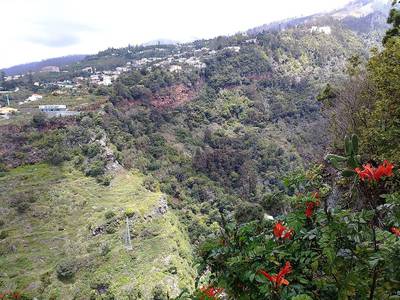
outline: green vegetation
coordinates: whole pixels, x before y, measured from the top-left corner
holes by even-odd
[[[203,271],[200,281],[202,287],[193,294],[193,299],[217,299],[223,290],[230,299],[397,299],[400,288],[400,252],[400,206],[399,155],[399,105],[398,82],[399,38],[396,33],[398,11],[394,0],[389,23],[393,23],[394,29],[389,31],[384,41],[385,48],[380,52],[376,49],[364,70],[360,60],[353,58],[350,62],[348,83],[336,91],[328,84],[317,98],[325,103],[330,117],[334,143],[349,133],[360,133],[360,140],[357,135],[347,136],[343,145],[336,144],[336,153],[327,155],[326,160],[330,165],[322,165],[307,172],[299,172],[287,177],[285,181],[287,192],[283,197],[288,206],[286,213],[278,215],[275,220],[250,220],[233,219],[222,213],[219,221],[222,231],[204,242],[199,251],[203,264]],[[352,86],[357,80],[359,85]]]
[[[0,261],[3,274],[0,280],[0,290],[11,288],[32,296],[40,295],[46,299],[57,298],[70,299],[107,296],[128,300],[128,296],[146,299],[150,298],[157,284],[164,282],[163,291],[171,296],[179,294],[178,288],[189,287],[193,285],[194,272],[191,266],[191,250],[181,225],[172,211],[158,215],[153,212],[158,206],[162,194],[147,191],[143,186],[143,177],[129,172],[124,172],[116,176],[109,187],[104,187],[69,166],[55,167],[43,164],[15,168],[0,179],[0,203],[4,209],[0,215],[4,223],[1,228],[2,236],[0,243],[1,256]],[[131,228],[133,250],[126,250],[123,238],[126,226],[124,213],[129,208],[135,212]],[[28,193],[34,194],[35,200],[22,214],[9,204],[14,201],[21,201]],[[102,226],[109,224],[109,220],[113,220],[114,230],[101,231]]]
[[[400,58],[400,42],[399,37],[389,30],[384,40],[385,48],[381,51],[373,49],[371,58],[365,66],[358,60],[353,59],[350,63],[347,82],[341,87],[335,87],[336,91],[331,91],[334,95],[322,99],[326,104],[328,116],[332,121],[331,128],[335,141],[341,141],[344,136],[354,133],[360,136],[360,143],[362,152],[370,154],[370,159],[381,160],[387,159],[393,161],[399,161],[400,140],[398,135],[400,115],[398,107],[398,100],[400,96],[400,90],[397,83],[400,79],[400,68],[398,62]],[[399,12],[394,8],[388,22],[393,24],[395,30],[399,25],[392,20]]]
[[[288,186],[295,187],[296,195],[286,197],[292,208],[288,214],[279,216],[275,221],[254,221],[244,224],[237,223],[222,218],[222,233],[204,243],[200,249],[204,268],[203,286],[211,286],[222,288],[233,299],[296,299],[296,295],[305,294],[312,299],[392,299],[400,287],[398,281],[400,274],[397,266],[400,262],[399,251],[400,231],[396,229],[399,224],[399,200],[398,189],[398,171],[394,178],[390,169],[366,182],[364,176],[350,175],[348,180],[341,179],[341,187],[345,190],[349,188],[353,196],[351,203],[345,193],[332,205],[331,187],[324,181],[323,168],[321,167],[303,175],[303,180],[287,180]],[[272,274],[278,274],[285,262],[291,266],[283,277],[276,282]],[[199,296],[193,298],[201,299],[203,293],[199,292]]]
[[[399,176],[397,168],[392,176],[389,171],[400,162],[399,151],[399,37],[389,31],[382,50],[374,50],[370,59],[368,50],[381,33],[350,30],[343,22],[328,18],[318,21],[331,27],[331,34],[315,31],[305,24],[282,31],[223,37],[180,45],[140,46],[105,50],[68,67],[69,74],[31,74],[11,84],[21,85],[22,91],[16,97],[35,91],[46,94],[41,101],[19,105],[20,114],[9,120],[1,120],[0,161],[0,264],[5,269],[0,278],[0,289],[18,290],[30,297],[85,299],[215,299],[223,293],[233,299],[396,299],[399,291],[398,251],[399,203]],[[68,92],[52,89],[51,82],[76,76],[90,77],[84,66],[106,71],[128,63],[136,64],[108,87],[88,85]],[[63,118],[46,118],[35,109],[40,104],[66,104],[70,110],[80,110],[81,115]],[[46,88],[34,86],[35,76],[50,84]],[[323,165],[313,166],[326,155],[327,148],[332,151]],[[126,218],[130,224],[132,251],[126,232]],[[398,28],[396,13],[392,11],[393,26]],[[170,59],[180,67],[171,69]]]

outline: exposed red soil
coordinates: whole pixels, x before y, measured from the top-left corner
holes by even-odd
[[[132,107],[146,103],[157,109],[161,110],[165,109],[178,107],[194,99],[203,83],[199,82],[195,87],[189,87],[183,84],[179,84],[175,85],[162,89],[158,92],[151,95],[150,99],[148,101],[144,100],[132,99],[125,99],[117,103],[118,108],[128,110]]]
[[[196,95],[199,87],[191,87],[193,88],[188,87],[183,84],[179,84],[163,89],[158,93],[152,96],[151,101],[151,105],[159,109],[172,108],[180,106],[192,100]]]

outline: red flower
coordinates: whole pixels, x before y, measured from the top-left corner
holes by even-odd
[[[284,233],[283,239],[292,239],[294,232],[294,230],[292,229],[290,229]]]
[[[393,171],[394,165],[385,160],[383,163],[384,164],[379,165],[375,172],[375,180],[380,180],[380,178],[385,176],[388,177],[393,176]]]
[[[282,285],[287,285],[290,283],[283,277],[287,274],[291,272],[292,272],[292,268],[290,262],[286,262],[284,267],[282,268],[281,269],[277,275],[271,275],[265,271],[263,270],[258,271],[265,277],[272,282],[275,286],[275,287],[279,287]]]
[[[281,224],[283,223],[279,222],[275,224],[273,231],[274,236],[278,239],[282,238],[283,239],[291,239],[294,233],[293,229],[291,229]]]
[[[312,216],[315,203],[311,201],[307,201],[309,202],[306,202],[306,209],[305,214],[307,218],[311,218],[311,216]]]
[[[391,232],[398,237],[400,237],[400,229],[395,227],[391,227],[390,229],[390,233]]]
[[[385,160],[383,163],[376,168],[372,167],[371,164],[369,164],[363,165],[363,170],[359,169],[361,168],[356,168],[355,171],[358,175],[359,177],[362,181],[366,181],[367,180],[371,182],[375,181],[375,182],[379,181],[382,177],[388,177],[393,176],[393,171],[394,165]]]
[[[311,193],[311,197],[315,199],[315,201],[307,201],[306,204],[306,209],[305,214],[307,218],[311,218],[313,214],[315,207],[319,206],[320,204],[320,200],[319,202],[320,196],[318,191]]]
[[[306,209],[305,214],[307,218],[311,218],[313,214],[315,207],[319,206],[319,201],[307,201],[306,204]]]
[[[209,286],[211,287],[203,287],[200,289],[204,294],[206,297],[206,299],[217,299],[217,297],[223,290],[223,288],[216,288]],[[199,298],[203,300],[205,298],[203,297]]]
[[[21,299],[21,294],[18,292],[13,292],[8,290],[6,291],[5,292],[0,294],[0,300],[3,299],[9,299],[10,296],[12,298],[10,299],[14,299],[16,300]]]
[[[19,292],[15,292],[12,294],[12,298],[17,300],[20,299],[21,299],[21,294]]]

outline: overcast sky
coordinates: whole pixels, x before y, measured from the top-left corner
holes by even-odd
[[[345,5],[350,0],[185,0],[32,0],[0,0],[1,21],[0,68],[8,67],[12,65],[72,54],[91,54],[112,46],[117,47],[139,44],[149,41],[162,38],[181,41],[186,41],[195,38],[206,38],[234,33],[277,20],[331,10]]]

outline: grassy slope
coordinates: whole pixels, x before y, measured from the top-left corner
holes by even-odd
[[[151,212],[158,203],[161,194],[147,191],[142,185],[143,178],[138,174],[126,173],[119,174],[109,187],[100,186],[95,181],[68,167],[52,167],[44,164],[15,168],[5,176],[0,178],[0,218],[6,222],[0,230],[8,232],[8,237],[0,241],[0,291],[7,288],[23,290],[32,295],[41,295],[46,299],[52,298],[61,299],[86,299],[90,294],[99,295],[95,287],[108,286],[108,291],[114,294],[118,300],[129,294],[148,300],[155,285],[172,286],[169,294],[176,294],[177,288],[192,285],[193,271],[189,264],[191,257],[190,247],[177,219],[171,211],[163,215],[145,219],[140,217],[134,222],[132,237],[133,251],[125,250],[123,240],[125,222],[121,222],[114,234],[103,234],[93,237],[89,229],[105,223],[105,212],[113,210],[117,217],[123,217],[126,209],[131,208],[143,216]],[[78,271],[71,282],[62,282],[57,279],[55,270],[57,263],[66,259],[74,261],[78,267]],[[23,192],[33,193],[36,200],[25,213],[20,214],[9,205],[11,200],[18,199]],[[101,253],[106,244],[111,249],[108,254]]]

